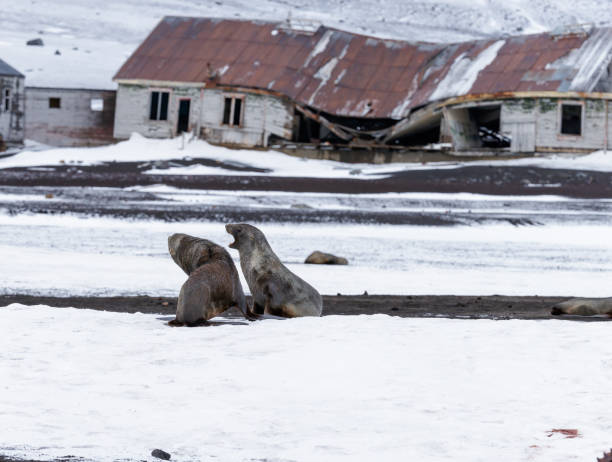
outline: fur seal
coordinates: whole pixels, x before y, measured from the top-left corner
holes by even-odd
[[[228,247],[239,250],[241,267],[253,297],[253,314],[257,315],[266,314],[288,318],[306,316],[320,316],[322,312],[322,298],[319,292],[284,266],[270,246],[263,233],[257,228],[248,224],[227,224],[226,231],[234,237],[234,241]]]
[[[176,320],[170,321],[170,325],[196,325],[204,322],[235,306],[247,317],[247,307],[244,293],[239,278],[238,272],[228,252],[222,247],[208,240],[178,233],[171,235],[168,239],[169,252],[174,261],[189,277],[181,288],[177,305]]]
[[[608,298],[576,298],[555,304],[551,309],[551,314],[554,315],[564,315],[562,314],[585,316],[606,315],[612,317],[612,297]]]
[[[308,256],[304,262],[306,264],[314,264],[337,265],[348,265],[348,260],[343,257],[339,257],[332,254],[326,253],[319,251],[314,251]]]

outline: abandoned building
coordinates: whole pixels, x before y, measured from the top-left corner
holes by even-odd
[[[610,148],[612,133],[608,106],[612,95],[612,28],[579,27],[573,30],[449,44],[417,43],[369,37],[322,26],[315,30],[296,30],[282,23],[201,18],[165,17],[114,76],[118,86],[113,136],[122,140],[134,132],[150,137],[169,137],[188,131],[212,142],[240,146],[263,146],[292,143],[351,147],[421,149],[442,143],[458,155],[480,155],[484,153],[583,152]]]
[[[24,85],[25,77],[19,72],[7,63],[0,59],[0,150],[2,150],[8,145],[21,145],[24,141],[24,95],[25,87]]]
[[[102,90],[92,89],[35,87],[27,86],[25,94],[25,104],[27,116],[25,125],[27,138],[36,141],[54,146],[68,147],[73,146],[93,146],[107,144],[114,142],[113,131],[116,92],[112,90]]]

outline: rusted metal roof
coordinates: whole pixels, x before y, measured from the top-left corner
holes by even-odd
[[[579,34],[555,35],[550,33],[444,45],[388,40],[364,36],[322,26],[313,35],[287,29],[279,23],[203,18],[165,17],[116,74],[115,80],[142,80],[193,83],[207,82],[214,73],[214,84],[262,89],[282,94],[303,105],[340,116],[401,119],[413,109],[429,103],[463,95],[521,91],[592,91],[612,57],[612,28],[602,28]]]

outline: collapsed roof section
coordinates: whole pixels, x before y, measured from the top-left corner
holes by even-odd
[[[205,18],[165,17],[117,73],[114,79],[119,82],[147,81],[193,83],[209,82],[215,85],[263,90],[287,97],[311,115],[323,113],[352,118],[404,120],[403,127],[410,126],[409,120],[418,120],[419,109],[431,104],[466,95],[493,95],[516,92],[592,92],[606,71],[612,58],[612,28],[581,29],[559,34],[549,33],[449,44],[415,43],[369,37],[321,26],[314,32],[291,30],[278,23]],[[354,136],[351,130],[339,129],[335,123],[343,138]],[[377,134],[380,140],[391,132],[391,127]]]
[[[167,17],[163,19],[115,76],[115,80],[151,80],[156,81],[203,82],[215,76],[217,84],[264,89],[283,94],[302,105],[340,116],[400,119],[409,111],[410,96],[418,89],[419,78],[425,64],[443,49],[441,45],[418,44],[367,37],[324,27],[311,34],[285,29],[281,24],[251,21]]]

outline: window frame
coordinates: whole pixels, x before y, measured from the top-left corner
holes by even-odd
[[[221,121],[221,125],[224,126],[241,128],[243,127],[245,102],[245,95],[241,94],[229,94],[225,93],[227,94],[223,94],[223,105]],[[237,125],[235,122],[235,114],[236,100],[240,100],[240,107],[239,120]],[[225,119],[225,114],[226,102],[229,98],[231,101],[230,105],[229,120],[226,124]]]
[[[584,133],[584,123],[585,103],[584,101],[568,100],[560,100],[558,107],[559,107],[558,114],[558,135],[563,138],[581,138]],[[563,110],[564,106],[576,106],[580,107],[580,134],[570,133],[563,133]]]
[[[90,110],[93,112],[103,112],[104,110],[104,99],[102,98],[90,98]],[[99,104],[99,110],[98,107],[98,102]]]
[[[162,89],[152,88],[149,93],[149,109],[148,120],[151,122],[160,122],[167,123],[169,119],[170,106],[171,96],[171,90],[167,89]],[[157,102],[156,117],[154,118],[151,117],[152,113],[153,97],[154,93],[158,94],[157,98]],[[167,101],[165,111],[165,118],[161,119],[163,93],[167,95]]]

